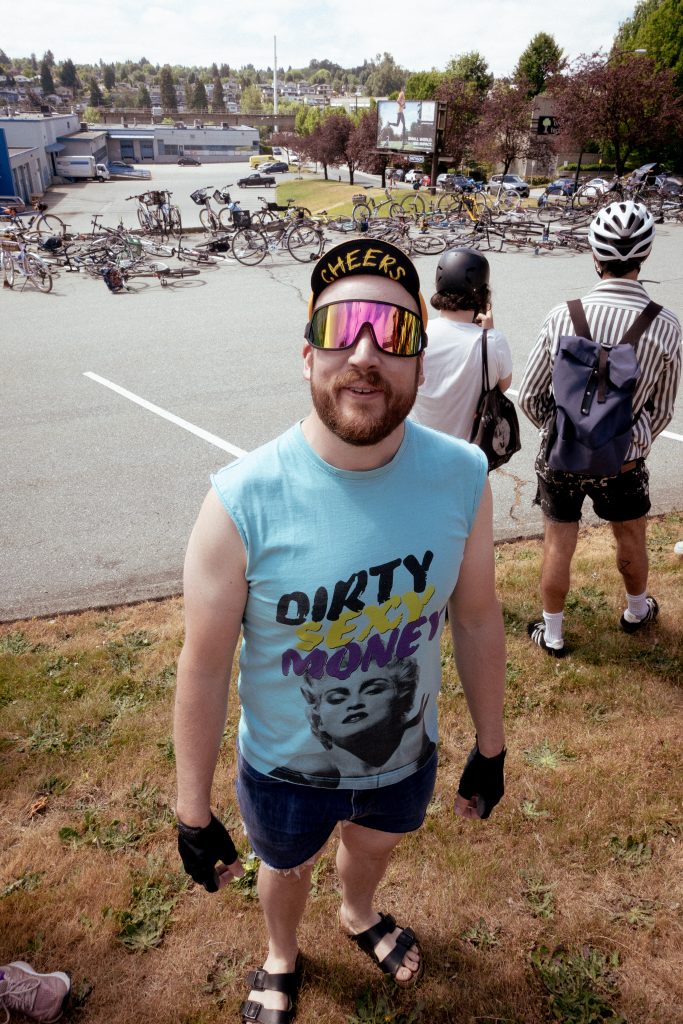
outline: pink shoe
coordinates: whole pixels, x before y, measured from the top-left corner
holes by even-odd
[[[36,971],[26,962],[16,961],[0,967],[0,1008],[4,1009],[6,1016],[5,1020],[9,1022],[9,1011],[14,1010],[35,1021],[50,1024],[60,1018],[70,993],[71,983],[69,976],[62,972],[55,972],[42,974]]]

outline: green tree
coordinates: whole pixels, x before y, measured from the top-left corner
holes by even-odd
[[[214,79],[219,76],[218,66],[215,62],[211,64],[210,74],[210,78]]]
[[[55,60],[53,52],[49,49],[43,54],[43,59],[48,65],[51,68],[55,65]]]
[[[204,83],[200,80],[196,84],[192,94],[191,104],[191,109],[198,111],[206,111],[208,108],[208,99]]]
[[[520,57],[512,77],[526,92],[527,97],[531,99],[545,90],[546,84],[550,78],[561,69],[563,61],[563,52],[556,42],[553,36],[541,31],[534,36]]]
[[[261,90],[254,84],[249,84],[242,90],[240,98],[240,111],[246,113],[259,113],[263,111],[263,106]]]
[[[214,113],[220,113],[225,112],[226,108],[223,93],[223,86],[220,78],[218,75],[213,78],[213,87],[212,102],[211,106]]]
[[[103,72],[103,80],[104,86],[109,92],[113,89],[116,82],[116,75],[114,65],[105,65]]]
[[[405,87],[406,100],[430,100],[435,99],[437,90],[444,77],[442,73],[435,70],[412,73],[408,78]]]
[[[669,68],[673,70],[678,90],[683,92],[683,5],[680,0],[640,0],[631,18],[624,22],[620,27],[613,44],[612,53],[622,50],[646,49],[648,56],[652,58],[658,68]]]
[[[486,60],[478,51],[471,51],[452,58],[445,67],[445,77],[459,79],[471,85],[482,98],[487,94],[493,84],[494,76],[489,70]]]
[[[87,123],[101,123],[103,119],[102,113],[98,108],[91,106],[86,106],[83,112],[83,120]]]
[[[225,62],[220,65],[219,73],[221,78],[226,78],[230,77],[231,73],[230,68]]]
[[[32,72],[35,74],[38,72],[38,64],[35,52],[30,54],[30,59]],[[7,60],[6,56],[2,50],[0,50],[0,66],[3,62],[3,56]]]
[[[93,107],[97,108],[103,105],[103,96],[98,83],[95,77],[91,77],[89,84],[89,105]]]
[[[143,109],[150,109],[152,105],[150,94],[145,83],[141,84],[137,94],[135,103],[136,107]]]
[[[375,66],[368,76],[365,82],[367,93],[372,96],[387,96],[392,92],[400,90],[404,85],[409,74],[396,63],[392,55],[386,52],[382,55],[377,55]]]
[[[174,111],[177,110],[177,99],[174,84],[173,74],[169,66],[165,65],[161,70],[159,83],[160,87],[160,100],[161,106],[165,109]]]
[[[75,66],[73,62],[69,57],[62,62],[59,71],[59,77],[62,85],[75,90],[78,86],[78,78]]]
[[[43,95],[53,94],[55,91],[55,86],[50,66],[45,58],[41,61],[40,70],[40,78]]]

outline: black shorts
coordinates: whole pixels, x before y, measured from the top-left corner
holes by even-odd
[[[598,478],[581,476],[577,474],[552,470],[545,461],[542,448],[535,465],[538,483],[534,504],[538,505],[549,520],[560,523],[580,522],[582,505],[587,496],[591,499],[595,513],[600,519],[611,522],[630,521],[646,515],[651,506],[649,495],[649,473],[643,457],[625,465],[625,469],[616,476]]]

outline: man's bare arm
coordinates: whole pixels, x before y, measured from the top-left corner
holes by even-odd
[[[467,541],[457,584],[449,603],[449,612],[456,664],[478,739],[479,750],[484,757],[494,757],[502,751],[505,743],[503,724],[503,706],[506,660],[503,618],[495,590],[495,580],[491,489],[487,480],[473,528]]]
[[[247,597],[247,585],[245,575],[246,555],[242,539],[215,492],[211,491],[205,500],[190,538],[185,562],[184,583],[186,634],[178,665],[174,728],[178,786],[177,815],[188,826],[206,826],[210,820],[211,788],[227,711],[228,691],[234,653],[237,644]]]

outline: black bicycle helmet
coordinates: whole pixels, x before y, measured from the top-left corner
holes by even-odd
[[[597,259],[602,262],[614,260],[625,261],[632,259],[643,259],[650,253],[655,235],[654,218],[645,205],[631,201],[612,203],[599,211],[589,226],[588,237],[589,243]]]
[[[469,294],[489,284],[490,271],[487,259],[477,250],[461,247],[446,251],[440,258],[436,270],[435,286],[437,293],[444,293]]]

